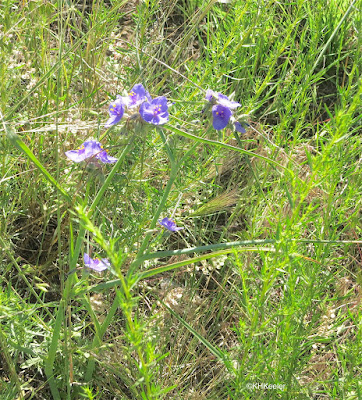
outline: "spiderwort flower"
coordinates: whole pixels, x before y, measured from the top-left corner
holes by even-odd
[[[241,104],[237,102],[231,100],[226,96],[220,93],[217,93],[209,89],[206,92],[206,94],[205,99],[209,101],[213,104],[219,104],[230,109],[231,110],[233,110],[241,106]]]
[[[109,109],[109,113],[110,117],[106,123],[105,126],[107,128],[117,124],[122,118],[124,114],[125,109],[124,100],[120,95],[117,95],[117,97],[115,101],[110,104]]]
[[[142,103],[139,111],[142,118],[145,122],[150,123],[156,125],[161,125],[167,123],[169,119],[167,100],[165,96],[161,96],[147,102]]]
[[[246,133],[246,131],[245,126],[249,126],[249,124],[245,123],[246,122],[241,123],[237,121],[233,121],[235,130],[238,132],[242,133]]]
[[[125,104],[128,108],[134,108],[140,106],[143,102],[152,100],[150,96],[148,90],[147,92],[142,84],[135,84],[131,90],[128,94],[128,96],[123,98],[123,100]]]
[[[167,218],[163,218],[162,221],[158,221],[160,225],[161,225],[167,229],[172,232],[178,231],[184,228],[180,227],[177,227],[175,222],[172,220],[166,217]]]
[[[222,130],[223,129],[228,125],[232,112],[229,108],[219,104],[217,104],[212,107],[213,123],[213,125],[214,129],[218,130]]]
[[[237,102],[229,100],[230,99],[226,96],[220,93],[218,95],[218,103],[224,106],[229,108],[229,109],[233,110],[241,106],[241,104]]]
[[[78,163],[91,158],[99,160],[104,163],[115,163],[118,159],[107,155],[107,151],[103,147],[100,142],[93,140],[88,140],[83,143],[77,150],[72,150],[65,152],[66,156],[73,161]]]
[[[233,110],[241,106],[241,104],[237,102],[231,100],[226,96],[221,93],[217,93],[210,89],[209,88],[206,92],[205,100],[209,101],[212,106],[213,124],[214,129],[221,130],[225,128],[231,120],[234,125],[235,130],[241,133],[246,133],[245,126],[249,124],[237,122],[232,116],[232,110]]]
[[[110,261],[109,263],[108,259],[101,259],[97,258],[93,259],[86,253],[84,253],[84,262],[85,266],[98,272],[101,272],[108,268],[110,265]]]
[[[205,99],[212,103],[215,101],[216,101],[217,95],[218,97],[217,93],[210,89],[207,89]]]

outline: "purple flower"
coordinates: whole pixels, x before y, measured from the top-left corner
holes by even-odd
[[[221,93],[217,93],[210,89],[207,89],[205,99],[207,100],[213,104],[219,104],[224,106],[227,107],[232,110],[237,108],[241,106],[241,104],[237,102],[231,100],[226,96]]]
[[[246,133],[246,131],[245,126],[249,126],[246,122],[241,123],[237,121],[235,121],[234,124],[235,130],[238,132],[242,133]]]
[[[213,127],[217,130],[221,130],[225,128],[228,124],[232,115],[232,110],[233,110],[241,106],[241,104],[237,102],[231,100],[226,96],[221,93],[217,93],[210,89],[207,89],[205,99],[209,101],[212,105],[213,123]]]
[[[170,231],[174,232],[183,229],[182,227],[177,227],[174,221],[166,217],[167,218],[162,219],[162,221],[158,221],[160,224],[161,225]]]
[[[102,147],[101,143],[94,140],[88,140],[83,143],[77,150],[72,150],[65,152],[66,156],[73,161],[78,163],[88,159],[89,158],[97,159],[104,163],[113,163],[117,161],[117,158],[112,157],[108,156],[107,151]]]
[[[140,106],[143,102],[147,101],[151,101],[151,98],[148,91],[147,92],[142,84],[136,84],[131,90],[128,95],[128,97],[124,97],[123,99],[125,103],[128,108],[132,108]]]
[[[110,117],[106,123],[104,127],[108,128],[118,123],[122,118],[125,110],[124,99],[119,95],[117,95],[117,97],[115,101],[110,104],[109,109],[109,113]]]
[[[140,114],[144,121],[156,125],[161,125],[167,123],[169,119],[167,100],[165,96],[160,96],[148,102],[142,103],[140,107]]]
[[[230,118],[232,114],[231,110],[227,107],[219,104],[217,104],[212,107],[213,121],[213,125],[214,129],[219,130],[221,130],[225,128],[228,124]]]
[[[94,259],[90,258],[88,254],[86,253],[84,253],[84,262],[85,266],[94,270],[98,272],[101,272],[108,268],[110,266],[110,262],[106,259],[100,259],[96,258]]]
[[[218,102],[219,104],[229,108],[229,109],[233,110],[241,106],[241,104],[237,102],[229,100],[230,99],[226,96],[220,93],[218,93]]]
[[[218,97],[218,94],[210,89],[207,89],[205,99],[209,101],[210,102],[215,102],[217,97]]]

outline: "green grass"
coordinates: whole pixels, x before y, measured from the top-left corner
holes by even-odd
[[[5,0],[0,4],[0,109],[1,113],[0,136],[0,399],[193,399],[362,399],[361,304],[361,196],[362,34],[360,0],[231,1],[229,5],[214,1],[88,1],[62,0],[55,2]],[[172,103],[169,123],[160,129],[123,122],[106,132],[109,102],[137,83],[143,83],[153,97],[165,95]],[[209,88],[227,95],[243,104],[235,114],[251,124],[246,134],[235,136],[230,128],[215,132],[208,112],[203,113],[205,92]],[[100,141],[119,162],[94,170],[68,160],[63,152],[75,148],[91,137]],[[100,275],[83,270],[83,252],[109,258],[113,267]],[[171,215],[183,230],[170,234],[162,229],[156,220]],[[280,385],[273,389],[264,385]]]

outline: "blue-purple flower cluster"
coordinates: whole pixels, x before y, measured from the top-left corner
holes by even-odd
[[[166,97],[162,96],[152,99],[149,93],[142,84],[136,84],[126,96],[117,95],[115,100],[109,105],[109,118],[105,124],[105,128],[109,128],[119,123],[125,115],[130,120],[140,120],[156,126],[163,125],[169,121],[168,104]],[[246,133],[247,122],[238,122],[233,116],[233,111],[242,105],[241,104],[231,100],[226,96],[208,89],[205,98],[212,110],[213,124],[214,129],[218,130],[222,130],[231,122],[237,132]],[[91,139],[84,142],[78,149],[65,152],[65,155],[74,162],[79,163],[83,161],[89,161],[97,164],[99,161],[103,163],[115,163],[118,159],[108,155],[107,150],[104,149],[100,142]],[[86,253],[84,253],[84,265],[89,268],[98,272],[102,272],[110,267],[110,263],[108,259],[93,259]],[[176,232],[184,228],[176,226],[175,222],[166,216],[163,220],[158,220],[159,224],[171,232]]]
[[[109,128],[119,123],[125,114],[131,121],[140,117],[142,121],[156,126],[165,124],[169,121],[168,104],[166,97],[162,96],[152,99],[149,93],[142,84],[135,84],[127,96],[117,95],[116,99],[109,105],[109,118],[105,124],[105,128]],[[233,110],[241,106],[241,104],[231,100],[226,96],[221,93],[217,93],[212,90],[207,89],[205,98],[212,107],[213,125],[214,129],[219,130],[224,129],[231,121],[236,131],[242,133],[246,132],[247,123],[237,121],[233,116]],[[98,160],[104,163],[114,163],[118,159],[108,155],[107,151],[102,147],[101,143],[95,140],[87,140],[76,150],[70,150],[65,153],[68,158],[77,163],[87,160],[95,162]]]
[[[226,96],[221,93],[217,93],[209,89],[206,92],[205,99],[209,101],[212,106],[213,124],[214,129],[219,130],[223,129],[231,122],[233,123],[235,130],[241,133],[245,133],[246,131],[245,127],[249,125],[244,122],[240,122],[235,120],[232,111],[241,106],[241,104],[237,102],[231,100]]]
[[[119,123],[125,113],[128,114],[129,118],[133,119],[138,117],[138,115],[146,122],[155,125],[163,125],[169,121],[168,106],[166,97],[162,96],[152,99],[148,91],[147,92],[142,84],[136,84],[131,90],[127,96],[122,96],[118,95],[115,101],[110,104],[109,111],[110,117],[104,126],[108,128]]]
[[[116,99],[109,105],[109,118],[105,125],[108,128],[119,123],[124,115],[133,120],[139,117],[147,123],[154,125],[163,125],[169,121],[168,105],[166,97],[162,96],[152,99],[149,93],[142,84],[136,84],[126,96],[117,95]],[[65,152],[66,156],[73,161],[78,163],[86,160],[95,163],[99,160],[104,163],[114,163],[118,159],[108,155],[107,151],[102,147],[101,143],[95,140],[86,140],[78,149]]]

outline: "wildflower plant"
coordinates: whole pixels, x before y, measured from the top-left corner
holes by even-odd
[[[86,253],[84,253],[84,258],[83,258],[85,266],[97,272],[101,272],[107,269],[110,265],[110,263],[108,259],[101,259],[97,258],[93,259]]]
[[[146,90],[142,84],[136,84],[130,91],[127,96],[126,96],[122,98],[126,107],[129,109],[131,109],[139,107],[143,102],[147,101],[151,101],[151,97],[148,91],[146,91]]]
[[[233,116],[233,110],[234,110],[241,106],[241,104],[235,101],[230,100],[227,96],[221,93],[217,93],[210,89],[207,89],[205,98],[209,103],[212,108],[213,126],[215,130],[221,130],[225,128],[230,122],[234,125],[235,130],[241,133],[245,133],[246,131],[245,126],[249,126],[244,122],[240,122],[236,120]]]
[[[108,128],[119,123],[124,115],[129,122],[139,120],[154,125],[163,125],[169,121],[168,106],[166,97],[162,96],[152,99],[149,93],[142,84],[135,84],[126,97],[118,95],[115,101],[110,104],[109,111],[110,117],[104,126]]]
[[[124,114],[125,108],[125,106],[123,98],[119,95],[117,95],[117,97],[115,101],[110,104],[109,109],[109,114],[110,118],[108,120],[105,125],[106,128],[108,128],[119,123],[121,120]]]
[[[111,163],[115,164],[96,195],[93,202],[86,211],[78,204],[76,208],[77,214],[83,222],[83,229],[78,238],[75,248],[80,250],[84,239],[85,232],[91,232],[96,242],[107,254],[108,258],[99,259],[90,257],[88,253],[84,253],[83,258],[84,266],[99,273],[108,269],[119,278],[120,287],[116,289],[116,298],[110,309],[106,322],[102,328],[103,335],[120,304],[127,318],[128,323],[127,328],[131,332],[130,339],[130,345],[135,347],[141,364],[151,365],[156,356],[155,349],[146,345],[141,341],[133,342],[132,337],[146,337],[145,326],[133,321],[132,312],[137,303],[129,291],[137,279],[139,261],[150,245],[151,233],[146,234],[135,260],[130,266],[126,280],[117,263],[117,258],[114,253],[114,247],[110,247],[99,228],[94,225],[90,219],[98,210],[98,206],[101,201],[115,174],[119,169],[127,153],[131,150],[135,135],[141,130],[156,127],[165,147],[171,163],[171,174],[158,208],[151,222],[151,231],[155,228],[158,218],[163,211],[173,183],[176,178],[178,167],[172,151],[160,126],[169,122],[168,103],[166,97],[162,96],[152,99],[147,90],[140,84],[136,84],[126,96],[117,95],[116,99],[109,105],[109,118],[104,127],[108,128],[121,123],[124,117],[128,127],[134,129],[134,134],[118,159],[109,155],[100,142],[93,140],[86,140],[77,150],[69,150],[65,154],[68,158],[77,163],[84,161]],[[147,367],[140,372],[144,385],[144,393],[147,393],[147,398],[153,398],[151,394],[160,390],[152,384],[152,367]],[[168,218],[164,218],[160,224],[170,231],[175,232],[183,228],[176,226],[175,222]],[[85,381],[91,379],[95,366],[95,359],[90,359],[86,368]],[[67,291],[76,282],[77,278],[76,274],[68,274]],[[55,392],[55,384],[51,377],[52,366],[50,360],[47,366],[47,375]],[[99,332],[94,341],[92,349],[96,352],[102,336]],[[74,257],[70,267],[76,270],[76,258]],[[89,303],[86,308],[92,308]],[[58,337],[54,336],[54,343]]]
[[[0,398],[21,398],[35,392],[39,398],[83,398],[105,397],[144,399],[208,398],[251,398],[246,383],[248,377],[265,375],[265,365],[276,363],[268,378],[288,381],[286,392],[302,396],[317,387],[339,398],[356,391],[359,355],[356,331],[359,302],[346,268],[338,268],[338,261],[348,253],[348,245],[357,234],[359,180],[353,179],[359,162],[358,132],[362,87],[359,83],[358,36],[356,0],[340,5],[332,1],[327,14],[314,19],[305,0],[280,17],[280,4],[255,7],[254,2],[236,2],[226,9],[215,2],[198,2],[201,7],[185,10],[184,34],[172,38],[176,51],[169,56],[165,32],[175,2],[165,2],[161,19],[157,2],[136,2],[122,11],[122,2],[97,2],[97,7],[78,10],[75,22],[72,12],[79,1],[55,2],[51,9],[40,7],[4,7],[3,62],[1,113],[1,196],[4,219],[0,221],[0,246],[3,252],[1,285],[8,288],[0,299],[0,346],[1,372],[7,384],[0,383]],[[314,375],[304,389],[289,377],[308,374],[308,357],[321,315],[329,308],[331,293],[341,292],[337,315],[332,320],[332,332],[324,332],[334,351],[329,370],[335,379],[316,383]],[[221,82],[245,94],[262,119],[268,118],[277,147],[269,140],[240,140],[248,125],[243,119],[244,99],[197,86],[202,82]],[[116,79],[109,79],[109,66],[103,64],[110,39],[118,43],[110,52],[119,58],[113,76],[123,82],[139,77],[155,84],[153,91],[139,82],[123,93],[116,91],[105,108],[102,123],[79,124],[78,117],[96,112],[104,94]],[[223,270],[212,275],[212,287],[192,271],[181,277],[175,270],[227,256]],[[182,237],[168,234],[182,230],[168,213],[180,206],[190,228]],[[119,13],[125,11],[138,36],[124,39],[118,21]],[[194,62],[193,36],[199,26],[209,27],[206,41],[200,41],[196,54],[201,62]],[[164,81],[170,93],[178,93],[179,107],[172,119],[167,96],[161,89]],[[207,131],[197,117],[197,92],[206,105]],[[124,124],[129,136],[123,143],[111,130]],[[70,138],[80,144],[59,156],[59,147]],[[281,314],[279,324],[257,324],[260,314],[268,321]],[[37,20],[44,24],[53,40],[45,40]],[[274,356],[286,349],[293,349],[287,361]],[[175,282],[182,281],[183,290],[170,297]],[[258,33],[260,26],[273,33],[271,40]],[[88,164],[97,173],[74,173],[74,168],[83,171]],[[7,146],[7,137],[21,153],[20,157]],[[226,188],[225,199],[208,197]],[[327,98],[329,122],[321,120]],[[95,139],[86,139],[85,129],[94,129]],[[208,202],[190,214],[200,198]],[[238,144],[221,133],[232,131]],[[24,318],[22,305],[30,306],[28,318]],[[303,343],[306,362],[304,367],[299,343]],[[352,249],[355,254],[362,242],[354,240]],[[305,315],[309,322],[296,331]],[[108,152],[104,136],[114,145]],[[328,263],[337,265],[329,271],[322,267]],[[97,310],[95,302],[103,304],[105,312]],[[173,298],[181,294],[178,310]],[[34,84],[24,86],[24,81],[35,78]],[[19,334],[11,318],[18,318]],[[356,320],[345,321],[345,311]],[[83,271],[103,273],[92,277]],[[15,306],[7,307],[10,294]],[[238,37],[236,46],[225,46]],[[331,211],[320,216],[320,207]],[[29,185],[29,178],[35,178],[36,185]],[[32,18],[22,18],[30,9]],[[339,339],[336,347],[329,338]],[[137,7],[139,16],[130,16]],[[74,163],[70,173],[66,163]],[[242,154],[242,160],[229,155]],[[219,18],[226,10],[228,18]]]
[[[161,220],[158,221],[160,225],[161,225],[168,230],[172,232],[175,232],[180,230],[184,228],[182,227],[177,227],[175,222],[172,220],[166,217]]]
[[[77,285],[78,277],[76,272],[79,255],[85,239],[86,232],[92,233],[94,239],[107,255],[107,258],[92,258],[88,253],[84,253],[83,258],[84,265],[91,270],[98,272],[108,270],[119,278],[112,282],[116,295],[106,319],[101,328],[95,314],[90,311],[97,333],[90,348],[96,354],[104,334],[120,306],[126,317],[130,348],[135,348],[140,364],[146,366],[139,371],[139,378],[143,383],[142,391],[146,398],[155,398],[159,388],[153,384],[153,378],[157,365],[152,362],[157,359],[156,348],[147,341],[147,333],[145,326],[133,318],[133,311],[137,304],[137,298],[133,296],[132,289],[142,276],[141,266],[145,258],[147,259],[154,242],[152,236],[158,223],[170,232],[178,232],[184,228],[176,225],[175,221],[167,217],[158,219],[165,210],[172,187],[179,173],[182,162],[195,150],[196,142],[179,160],[176,156],[175,150],[171,147],[163,129],[164,124],[169,129],[169,114],[167,97],[161,96],[152,99],[148,91],[140,84],[136,84],[125,97],[119,94],[109,107],[109,120],[104,124],[106,128],[119,124],[125,118],[129,128],[134,128],[134,133],[118,158],[110,156],[99,141],[92,139],[86,140],[78,149],[65,151],[65,156],[77,164],[85,161],[96,164],[100,162],[114,165],[107,177],[97,191],[90,206],[86,205],[91,185],[87,185],[86,199],[76,198],[72,204],[81,222],[81,226],[69,265],[69,270],[76,273],[66,274],[66,283],[62,298],[67,299],[80,293],[78,290],[72,291],[75,286],[81,290],[82,285]],[[123,250],[115,251],[114,242],[107,240],[99,228],[91,221],[100,210],[100,205],[115,175],[119,170],[126,156],[133,147],[133,141],[138,131],[153,129],[161,138],[170,163],[170,172],[168,182],[164,188],[157,208],[153,215],[149,228],[142,239],[137,252],[128,267],[126,276],[121,269],[121,264],[130,256],[123,254]],[[243,124],[233,120],[233,111],[241,105],[231,100],[226,96],[209,90],[206,97],[212,109],[213,125],[218,130],[225,128],[230,121],[234,123],[236,129],[240,131]],[[53,365],[60,335],[60,328],[64,313],[59,310],[57,329],[52,338],[51,349],[52,356],[47,358],[45,370],[54,398],[58,397]],[[89,381],[92,377],[96,364],[93,356],[88,362],[84,376],[84,381]],[[82,297],[88,310],[93,309],[87,296]],[[55,183],[60,192],[69,200],[69,195]],[[44,169],[40,168],[51,182],[54,182]],[[163,266],[162,271],[154,270],[152,274],[160,273],[165,270]]]
[[[71,160],[77,163],[88,160],[92,159],[93,160],[98,160],[104,163],[115,163],[118,159],[108,155],[107,151],[104,149],[100,142],[93,140],[87,140],[76,150],[70,150],[65,152],[65,155]]]

